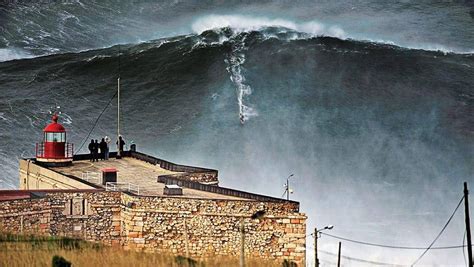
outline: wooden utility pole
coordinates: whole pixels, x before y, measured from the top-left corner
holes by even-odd
[[[465,221],[466,229],[467,241],[468,257],[469,267],[473,267],[472,250],[472,245],[471,236],[470,225],[469,208],[468,195],[469,193],[467,187],[467,182],[464,182],[464,193],[465,213]]]
[[[338,260],[337,267],[340,267],[340,263],[341,253],[341,242],[339,242],[338,256]]]
[[[315,263],[315,267],[319,267],[318,251],[316,250],[318,250],[317,245],[318,247],[317,243],[318,235],[317,237],[318,231],[317,233],[317,228],[315,228],[314,231],[314,245],[315,243],[314,247]]]

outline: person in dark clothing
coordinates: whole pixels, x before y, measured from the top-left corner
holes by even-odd
[[[107,159],[105,157],[105,156],[107,149],[107,143],[105,142],[105,138],[102,138],[101,142],[99,143],[100,153],[100,158],[103,160]]]
[[[97,139],[96,138],[94,145],[94,161],[98,162],[99,155],[98,151],[99,153],[99,144]]]
[[[94,146],[95,148],[94,140],[92,139],[88,146],[88,148],[90,152],[90,161],[93,162],[94,158]]]
[[[123,140],[122,136],[119,136],[118,141],[115,143],[118,145],[120,153],[122,153],[124,150],[125,141]]]

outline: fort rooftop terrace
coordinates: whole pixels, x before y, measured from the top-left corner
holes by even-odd
[[[130,185],[130,192],[141,195],[152,196],[164,196],[163,191],[165,184],[157,181],[157,176],[168,175],[180,175],[185,176],[189,173],[181,171],[173,171],[162,168],[160,165],[155,165],[133,157],[124,157],[120,159],[111,158],[108,160],[101,160],[97,162],[92,162],[87,159],[83,160],[73,161],[73,165],[61,167],[49,167],[49,169],[62,174],[75,177],[93,184],[107,190],[129,190]],[[239,199],[244,200],[245,198],[236,197],[187,188],[182,188],[183,194],[175,196],[165,195],[168,197],[181,197],[192,198],[215,199]],[[110,183],[110,186],[102,185],[102,170],[108,168],[113,168],[117,170],[117,183]]]

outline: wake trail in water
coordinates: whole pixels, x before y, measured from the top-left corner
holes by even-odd
[[[246,101],[252,93],[252,89],[249,85],[245,83],[246,79],[243,73],[242,65],[244,64],[246,59],[244,51],[247,49],[245,45],[245,36],[240,40],[236,39],[232,44],[230,53],[225,61],[227,65],[226,70],[229,72],[231,81],[233,82],[236,87],[237,95],[237,101],[239,108],[239,117],[242,124],[249,120],[252,117],[258,116],[258,112],[253,108],[246,104]]]

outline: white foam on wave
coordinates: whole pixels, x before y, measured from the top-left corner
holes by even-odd
[[[301,23],[297,23],[291,20],[276,18],[277,19],[272,19],[264,17],[256,17],[240,15],[209,15],[200,18],[195,21],[192,26],[193,31],[199,34],[205,31],[219,28],[228,27],[233,29],[238,32],[241,31],[247,31],[258,30],[267,27],[282,27],[316,36],[320,35],[324,35],[341,38],[345,38],[346,34],[343,29],[335,25],[326,25],[317,21],[312,21]]]
[[[113,56],[109,55],[102,55],[98,54],[100,55],[95,55],[91,57],[85,59],[85,61],[90,62],[96,60],[100,60],[111,57]]]
[[[298,23],[287,19],[275,18],[257,17],[242,15],[218,15],[214,14],[201,17],[194,21],[192,25],[192,30],[196,33],[200,34],[205,31],[226,27],[232,28],[236,33],[255,30],[259,30],[266,27],[284,27],[299,32],[309,34],[305,37],[328,36],[343,39],[351,39],[366,42],[393,45],[403,48],[419,50],[442,52],[442,53],[469,54],[474,54],[474,49],[459,49],[440,44],[432,43],[422,43],[412,44],[404,42],[399,42],[388,39],[372,38],[369,36],[361,36],[357,34],[353,34],[345,32],[339,25],[328,25],[316,20]],[[303,36],[295,36],[295,40]],[[267,36],[271,38],[276,36]]]
[[[328,26],[316,21],[311,21],[303,23],[296,23],[292,21],[283,19],[271,19],[263,17],[256,18],[248,16],[236,15],[210,15],[201,18],[195,21],[192,26],[192,30],[199,34],[207,30],[215,30],[227,27],[232,29],[234,36],[241,32],[245,32],[270,27],[281,27],[314,36],[327,35],[340,38],[345,38],[345,32],[340,28],[336,26]],[[237,93],[237,103],[239,107],[239,116],[242,123],[253,117],[258,116],[257,110],[248,103],[248,99],[252,92],[252,88],[246,81],[242,67],[246,59],[245,56],[246,45],[245,47],[245,37],[241,40],[235,40],[232,44],[232,50],[225,61],[227,65],[227,71],[229,72],[231,81],[234,83]],[[224,36],[219,39],[218,43],[222,43],[231,39]],[[206,43],[202,42],[196,42],[195,46],[198,47]],[[301,38],[301,35],[295,35],[289,39]],[[275,37],[274,34],[269,34],[268,38]]]
[[[258,116],[258,112],[254,108],[249,106],[245,101],[252,93],[252,88],[246,83],[246,79],[243,73],[242,66],[245,61],[245,55],[244,51],[247,49],[245,45],[245,39],[232,44],[232,50],[225,61],[228,67],[226,68],[230,75],[230,80],[235,84],[237,93],[237,101],[239,108],[239,116],[242,123],[249,120],[252,117]]]
[[[62,119],[62,123],[65,124],[71,125],[72,123],[72,117],[69,115],[63,112],[61,114]]]
[[[10,48],[0,48],[0,62],[10,61],[12,60],[26,58],[30,58],[34,57],[34,56],[28,53],[18,49]]]
[[[0,112],[0,119],[4,121],[9,122],[10,121],[6,116],[4,112]]]
[[[428,51],[435,52],[440,52],[446,54],[454,54],[467,55],[474,54],[474,49],[466,50],[461,49],[451,48],[445,45],[428,43],[420,43],[416,45],[405,43],[399,43],[385,39],[378,39],[360,38],[358,39],[348,35],[348,38],[359,41],[379,44],[383,44],[395,46],[403,49],[418,50]]]
[[[334,25],[330,26],[325,25],[316,21],[311,21],[303,23],[298,23],[284,19],[273,19],[262,17],[255,18],[255,17],[239,15],[209,15],[200,18],[193,23],[192,30],[199,34],[207,30],[215,30],[227,27],[232,29],[234,36],[241,32],[246,32],[254,30],[258,30],[268,27],[280,27],[299,32],[308,34],[310,36],[319,36],[323,35],[341,38],[345,38],[345,32],[340,28]],[[247,49],[245,45],[245,37],[241,40],[235,40],[232,44],[232,50],[225,61],[227,65],[227,70],[230,74],[230,78],[236,87],[237,95],[237,101],[239,108],[239,116],[242,123],[253,117],[258,116],[257,110],[248,103],[248,99],[252,92],[252,88],[246,81],[242,67],[245,61],[245,50]],[[229,40],[229,37],[221,37],[217,43],[221,43]],[[296,39],[301,38],[301,35],[295,35],[289,39]],[[204,42],[198,42],[195,46],[200,47]],[[270,33],[268,38],[277,37]]]

